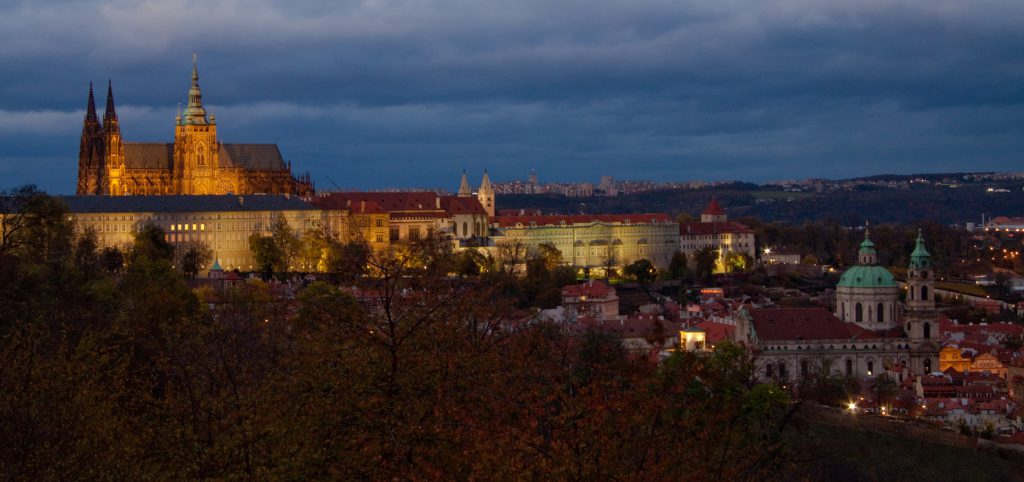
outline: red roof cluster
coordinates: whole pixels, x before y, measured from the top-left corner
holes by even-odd
[[[491,219],[492,223],[499,227],[509,227],[518,224],[525,226],[560,226],[563,222],[567,225],[579,224],[602,223],[658,224],[672,223],[672,218],[663,213],[645,213],[643,214],[624,214],[560,215],[530,215],[496,216]]]
[[[340,192],[314,197],[309,202],[320,209],[347,209],[354,212],[369,213],[389,213],[396,214],[405,213],[420,217],[433,217],[460,214],[476,214],[487,215],[486,211],[477,198],[471,197],[441,196],[431,192]]]
[[[606,298],[615,290],[605,283],[599,280],[589,280],[579,284],[566,286],[562,288],[561,293],[563,297],[576,297],[585,296],[591,298]]]

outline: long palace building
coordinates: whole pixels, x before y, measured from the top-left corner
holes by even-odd
[[[175,118],[175,137],[173,143],[149,143],[123,142],[111,87],[108,83],[106,109],[101,123],[97,115],[91,83],[81,139],[77,191],[77,195],[159,195],[254,194],[258,193],[308,195],[313,194],[313,184],[308,174],[297,176],[292,174],[290,163],[284,161],[276,144],[229,144],[218,141],[215,117],[203,108],[196,64],[194,60],[187,108]]]

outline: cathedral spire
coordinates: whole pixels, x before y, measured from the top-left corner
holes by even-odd
[[[189,101],[188,105],[183,114],[182,124],[193,124],[204,125],[208,123],[206,116],[206,111],[202,104],[202,96],[198,81],[197,57],[193,53],[193,68],[191,80],[191,85],[188,97]]]
[[[112,81],[108,80],[108,88],[105,112],[103,122],[104,130],[110,132],[119,130],[118,123],[118,119],[115,108],[115,104],[112,91]]]
[[[87,125],[90,121],[93,122],[98,122],[98,118],[96,112],[94,96],[93,87],[93,83],[89,82],[89,88],[87,110],[85,118],[85,122]]]

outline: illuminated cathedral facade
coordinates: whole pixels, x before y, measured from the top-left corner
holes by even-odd
[[[308,195],[315,191],[309,174],[297,176],[292,174],[290,162],[285,163],[276,144],[229,144],[218,141],[215,117],[203,108],[196,64],[194,60],[187,108],[176,117],[174,143],[140,143],[123,141],[113,99],[112,86],[108,84],[106,107],[102,122],[98,119],[91,83],[81,139],[77,191],[77,195],[159,195],[254,194],[258,193]]]

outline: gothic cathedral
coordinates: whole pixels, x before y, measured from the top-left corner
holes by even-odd
[[[89,90],[88,103],[81,136],[77,195],[161,195],[184,194],[254,194],[258,193],[308,195],[313,193],[313,184],[309,175],[293,176],[290,163],[284,161],[276,144],[228,144],[218,141],[215,117],[203,108],[196,63],[194,58],[187,108],[176,117],[174,143],[131,143],[122,140],[112,92],[112,85],[108,83],[106,108],[101,125],[96,113],[92,84]]]

